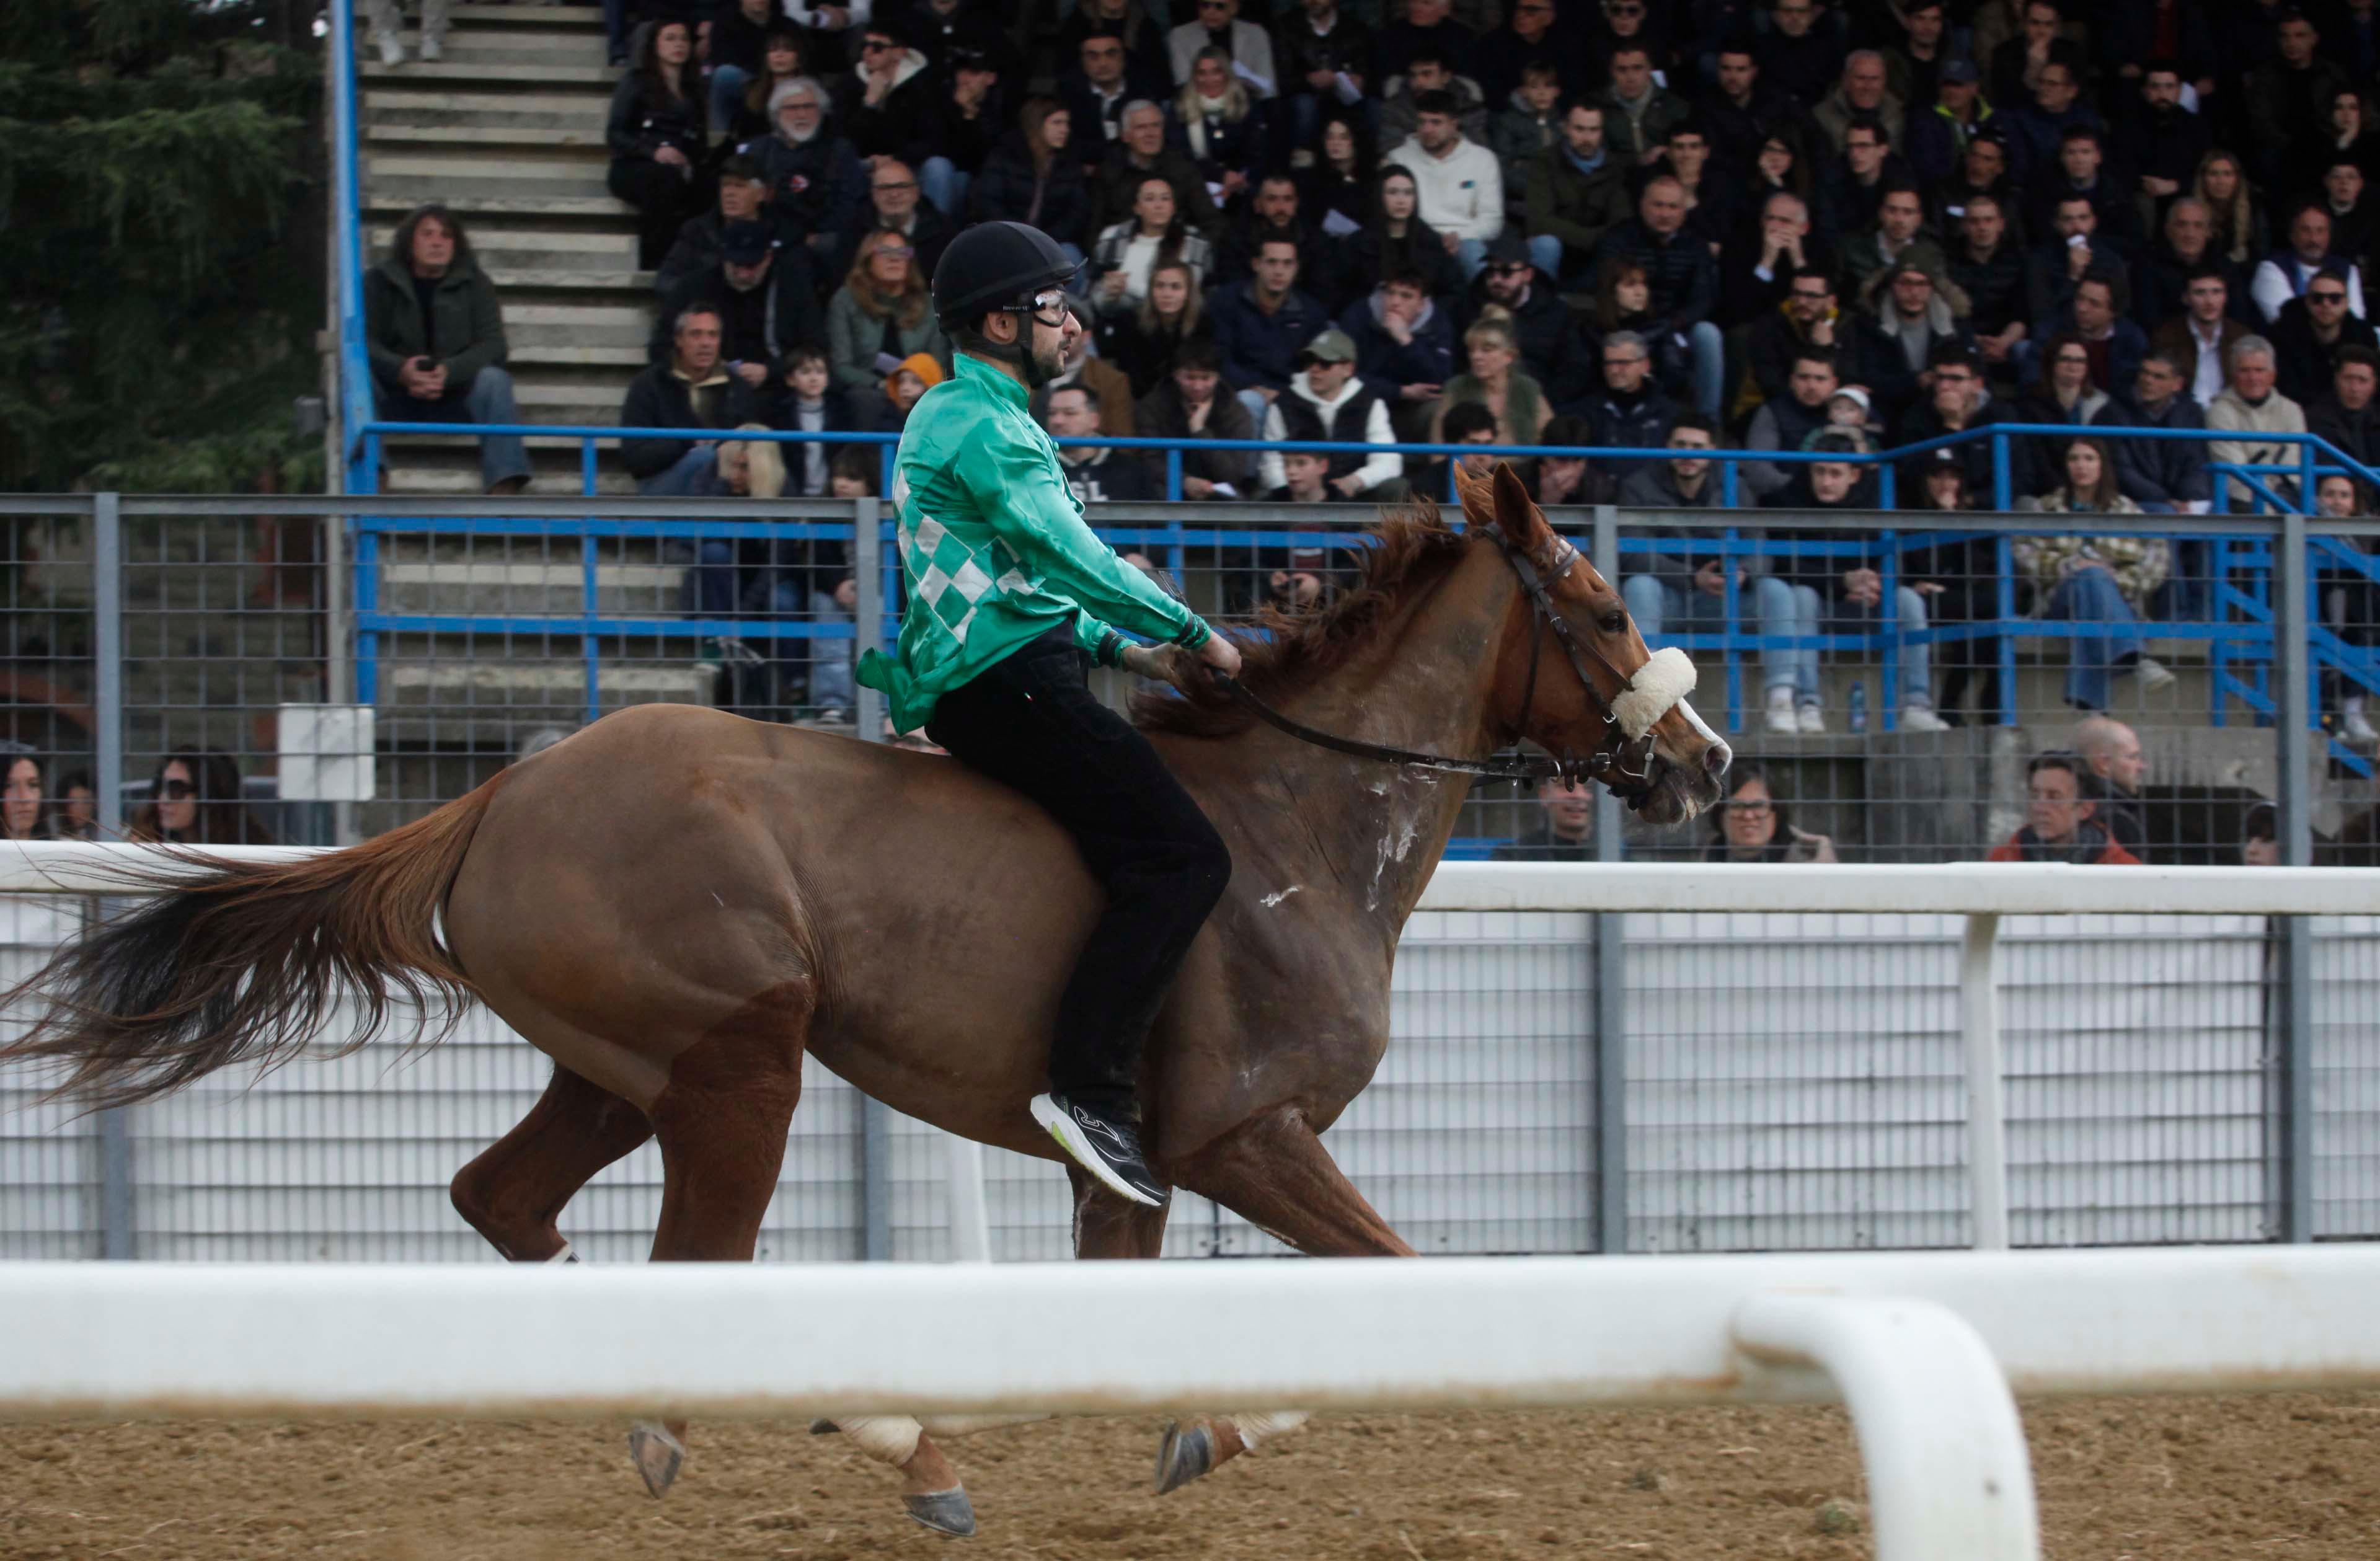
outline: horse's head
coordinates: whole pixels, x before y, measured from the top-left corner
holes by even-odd
[[[1616,589],[1586,559],[1555,534],[1508,464],[1500,463],[1489,478],[1457,470],[1457,489],[1470,526],[1495,536],[1512,567],[1520,601],[1517,630],[1500,647],[1491,709],[1505,732],[1527,738],[1605,784],[1654,823],[1680,823],[1718,800],[1731,752],[1684,699],[1695,682],[1693,665],[1678,648],[1649,652]]]

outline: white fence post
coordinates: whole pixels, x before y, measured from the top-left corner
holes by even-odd
[[[1749,1297],[1737,1309],[1731,1328],[1738,1347],[1770,1365],[1818,1367],[1829,1376],[1849,1407],[1866,1469],[1876,1561],[2040,1561],[2038,1522],[2027,1446],[2006,1379],[1976,1329],[1938,1301],[1888,1298],[1773,1293]]]
[[[2006,1251],[2010,1244],[2003,1060],[2001,1041],[1997,938],[1999,915],[1981,912],[1966,916],[1961,967],[1961,1013],[1967,1076],[1967,1134],[1973,1247],[1982,1251]]]

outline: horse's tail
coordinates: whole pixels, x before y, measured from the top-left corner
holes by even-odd
[[[42,1010],[30,1030],[0,1048],[0,1062],[47,1061],[66,1073],[55,1091],[103,1107],[155,1097],[235,1062],[277,1066],[302,1054],[325,1028],[341,996],[351,993],[362,1007],[361,1023],[330,1055],[356,1051],[379,1034],[395,1003],[444,1012],[419,1043],[432,1045],[453,1031],[475,989],[441,942],[434,921],[503,775],[416,822],[348,849],[291,862],[241,862],[185,851],[122,877],[152,900],[83,935],[0,1002]]]

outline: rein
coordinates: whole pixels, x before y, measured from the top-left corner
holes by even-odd
[[[1350,756],[1404,767],[1495,779],[1534,781],[1548,779],[1595,780],[1634,806],[1650,794],[1653,740],[1649,727],[1640,738],[1629,739],[1611,706],[1598,692],[1585,664],[1589,655],[1617,677],[1619,672],[1597,650],[1582,646],[1551,604],[1547,580],[1561,578],[1578,561],[1577,550],[1555,536],[1544,576],[1525,555],[1500,535],[1494,538],[1532,604],[1529,665],[1518,724],[1524,730],[1533,702],[1542,638],[1549,626],[1588,697],[1602,715],[1606,736],[1618,735],[1620,742],[1599,744],[1585,760],[1519,756],[1481,760],[1433,754],[1345,737],[1305,725],[1276,710],[1236,679],[1220,672],[1211,673],[1213,683],[1253,715],[1293,739]]]

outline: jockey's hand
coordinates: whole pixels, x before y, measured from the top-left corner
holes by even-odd
[[[1196,654],[1199,661],[1218,672],[1228,675],[1236,676],[1241,671],[1242,658],[1235,646],[1220,635],[1211,635]]]
[[[1207,680],[1196,657],[1180,647],[1169,645],[1128,645],[1121,653],[1123,668],[1137,676],[1171,684],[1186,696],[1195,696]]]

